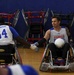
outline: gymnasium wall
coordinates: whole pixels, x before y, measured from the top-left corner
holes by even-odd
[[[52,10],[56,12],[69,13],[70,13],[74,12],[74,0],[0,0],[0,12],[3,12],[14,13],[18,8],[20,11],[23,9],[27,11],[30,11],[28,10],[33,11],[33,10],[36,11],[45,10],[46,11],[49,7],[49,10]],[[22,35],[23,39],[25,35],[28,28],[27,27],[22,16],[21,11],[20,13],[20,14],[18,22],[15,28],[17,30],[21,37]],[[49,29],[51,27],[50,14],[51,14],[49,11],[49,17],[45,27],[45,30]],[[72,26],[72,31],[74,29]],[[74,36],[74,33],[73,34]]]

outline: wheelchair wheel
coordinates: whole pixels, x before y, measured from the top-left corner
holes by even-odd
[[[14,64],[18,63],[16,64],[22,64],[22,60],[18,50],[16,46],[15,47],[15,51],[14,62],[13,60]]]
[[[49,50],[48,45],[47,45],[43,54],[41,62],[39,69],[41,71],[46,72],[47,71],[47,67],[48,65],[44,63],[49,63],[50,57],[48,56],[49,52]]]

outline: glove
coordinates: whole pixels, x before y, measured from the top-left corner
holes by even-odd
[[[37,42],[33,43],[37,46],[40,44]]]
[[[39,49],[35,44],[31,44],[30,48],[33,49],[31,50],[39,51]]]

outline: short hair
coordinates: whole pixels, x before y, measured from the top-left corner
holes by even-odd
[[[55,18],[59,21],[61,21],[61,20],[60,16],[57,16],[55,15],[51,17],[53,18],[51,19]]]

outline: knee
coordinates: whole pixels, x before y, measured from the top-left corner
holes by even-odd
[[[50,43],[49,46],[50,51],[51,50],[55,50],[56,48],[56,47],[54,43]]]
[[[65,43],[64,48],[67,50],[71,49],[70,48],[70,44],[69,43]]]
[[[65,46],[66,47],[70,47],[70,44],[69,43],[65,43],[64,47]]]
[[[54,43],[50,43],[49,45],[49,49],[51,47],[55,47],[55,44]]]

